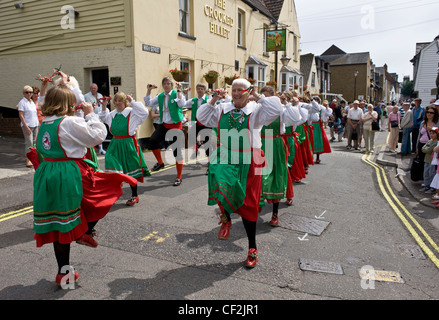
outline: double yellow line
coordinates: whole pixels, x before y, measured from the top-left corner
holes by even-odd
[[[23,208],[19,210],[9,212],[4,214],[0,214],[0,222],[14,218],[25,214],[33,212],[33,206],[28,206],[30,207]]]
[[[436,266],[439,268],[439,260],[433,251],[427,244],[427,243],[437,252],[439,252],[439,247],[410,213],[394,194],[390,186],[384,170],[382,166],[375,163],[370,160],[372,154],[371,153],[363,155],[361,160],[375,168],[378,184],[383,195],[395,213],[413,237],[419,246]],[[418,233],[418,232],[424,236],[424,241]]]

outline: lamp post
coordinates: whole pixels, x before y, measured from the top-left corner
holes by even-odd
[[[357,77],[359,73],[358,69],[357,71],[356,69],[354,72],[354,99],[352,100],[356,100],[356,89]]]

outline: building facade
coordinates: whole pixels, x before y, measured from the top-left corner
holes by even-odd
[[[416,49],[415,56],[410,60],[413,64],[413,68],[414,90],[418,98],[421,98],[424,106],[429,104],[431,99],[437,99],[438,95],[437,96],[438,85],[436,84],[436,80],[439,76],[439,48],[436,39],[439,39],[439,35],[434,41],[426,43],[416,43]]]
[[[287,76],[300,69],[300,59],[299,50],[300,36],[294,0],[165,0],[161,1],[147,0],[106,0],[94,1],[76,0],[70,1],[34,0],[22,1],[22,7],[16,7],[12,1],[0,0],[0,33],[3,41],[0,45],[0,73],[8,76],[2,78],[0,106],[14,108],[22,97],[23,85],[40,86],[37,76],[52,73],[54,68],[60,68],[77,79],[83,92],[87,93],[91,83],[97,83],[102,94],[111,96],[120,91],[133,95],[136,100],[143,101],[148,82],[159,86],[152,94],[160,94],[162,77],[171,76],[170,69],[190,69],[190,75],[182,83],[184,87],[191,87],[187,98],[194,97],[196,83],[207,83],[202,75],[213,69],[220,75],[210,88],[227,87],[224,77],[236,75],[254,79],[259,87],[274,79],[280,84],[282,63],[287,62]],[[284,51],[267,51],[267,42],[272,41],[267,31],[282,30]],[[152,119],[148,118],[138,131],[138,138],[148,137],[153,133]]]
[[[370,80],[371,78],[370,70],[371,66],[371,61],[369,52],[353,53],[347,53],[336,46],[334,44],[318,57],[330,64],[330,88],[333,93],[341,94],[345,100],[350,101],[358,99],[365,99],[369,101],[371,96]]]
[[[301,55],[301,71],[303,74],[303,79],[304,86],[312,95],[316,95],[321,93],[321,84],[319,80],[318,73],[315,56],[311,53],[309,54]]]

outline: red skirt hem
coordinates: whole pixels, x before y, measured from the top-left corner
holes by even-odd
[[[76,162],[81,173],[83,190],[83,197],[81,203],[80,213],[81,223],[68,232],[64,233],[57,231],[53,231],[42,234],[35,234],[34,238],[36,242],[37,247],[40,247],[47,243],[51,243],[57,241],[63,244],[67,244],[73,242],[85,233],[88,229],[88,222],[98,221],[103,218],[110,210],[112,206],[119,198],[123,194],[122,187],[122,183],[126,182],[132,185],[137,185],[137,180],[127,175],[118,173],[106,173],[94,170],[83,161],[79,160]]]

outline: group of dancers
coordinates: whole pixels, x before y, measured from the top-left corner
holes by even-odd
[[[206,95],[206,87],[202,84],[197,85],[197,97],[187,102],[178,82],[176,91],[171,79],[166,77],[162,80],[163,92],[151,99],[151,91],[158,87],[148,84],[144,104],[119,91],[112,99],[114,110],[108,110],[108,99],[102,99],[102,109],[98,116],[93,111],[93,105],[84,101],[83,96],[75,79],[58,70],[61,79],[47,91],[47,81],[43,81],[40,97],[44,119],[39,132],[36,145],[28,154],[36,170],[34,180],[34,226],[37,248],[52,242],[58,266],[56,284],[78,281],[79,273],[64,266],[70,266],[70,246],[73,241],[93,248],[97,247],[94,228],[98,221],[104,217],[122,194],[123,181],[130,185],[132,196],[125,204],[132,206],[139,202],[136,185],[151,175],[135,136],[137,127],[147,119],[149,113],[147,107],[158,105],[161,122],[150,138],[148,147],[153,153],[157,161],[152,170],[156,171],[165,167],[161,155],[161,143],[170,129],[181,133],[184,107],[192,109],[192,120],[196,125],[196,135],[206,128],[211,135],[205,135],[195,147],[196,151],[204,143],[209,162],[208,177],[208,205],[218,205],[221,210],[219,239],[228,239],[231,227],[230,213],[236,213],[241,216],[248,237],[249,249],[245,265],[250,268],[256,266],[258,254],[256,243],[256,222],[261,208],[266,202],[273,205],[271,225],[278,226],[278,209],[280,201],[285,198],[287,205],[291,205],[294,196],[293,183],[305,178],[310,166],[321,160],[312,158],[314,154],[330,153],[331,149],[322,124],[332,111],[322,106],[318,97],[300,97],[292,90],[277,95],[271,87],[263,87],[259,93],[246,79],[234,79],[229,97],[225,89],[218,89],[211,96]],[[181,186],[183,165],[182,140],[178,133],[173,138],[173,154],[176,162],[177,176],[173,186]],[[107,136],[106,123],[113,136],[105,155],[105,170],[101,170],[93,147],[101,144]],[[233,142],[238,137],[238,144]]]

